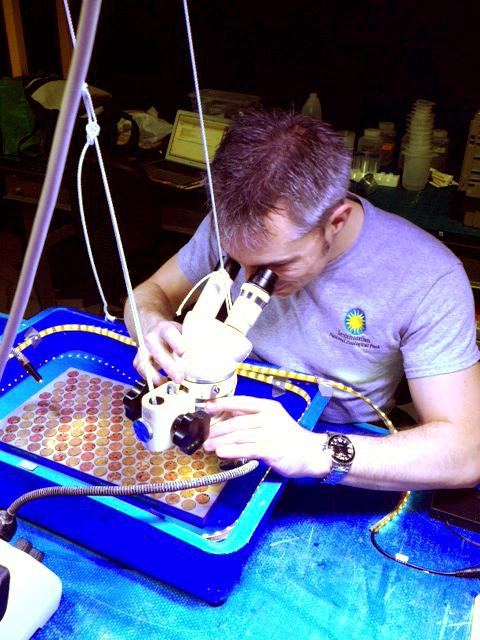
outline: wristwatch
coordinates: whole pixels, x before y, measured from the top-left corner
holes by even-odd
[[[344,434],[333,433],[327,432],[327,439],[322,449],[331,451],[331,470],[325,477],[320,480],[324,483],[333,485],[340,483],[349,471],[355,456],[355,449],[350,439]]]

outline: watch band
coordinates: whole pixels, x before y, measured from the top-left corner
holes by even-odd
[[[339,484],[342,480],[348,473],[350,467],[342,467],[344,468],[337,467],[333,467],[333,463],[330,471],[327,475],[320,479],[320,483],[321,482],[325,484],[334,485]]]
[[[320,482],[331,485],[339,484],[348,473],[351,467],[355,455],[355,451],[351,442],[347,435],[327,432],[327,439],[322,447],[324,451],[329,449],[332,453],[331,458],[332,463],[330,472],[324,477],[320,479]],[[332,444],[332,439],[336,438],[340,438],[345,447],[345,450],[350,452],[345,457],[346,459],[342,461],[336,458]]]

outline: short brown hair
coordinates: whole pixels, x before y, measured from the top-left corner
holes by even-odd
[[[277,109],[269,111],[259,107],[239,116],[228,130],[217,151],[211,167],[217,211],[222,238],[227,242],[240,242],[246,246],[254,246],[266,238],[265,220],[269,213],[280,204],[285,207],[302,235],[324,222],[329,213],[345,199],[349,183],[351,160],[350,152],[328,124],[294,112],[287,112]]]

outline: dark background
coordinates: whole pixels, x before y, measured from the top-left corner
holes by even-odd
[[[311,90],[317,91],[321,100],[324,119],[338,129],[352,129],[360,136],[365,127],[378,126],[378,120],[394,120],[399,135],[403,133],[406,116],[415,98],[435,100],[436,127],[448,129],[452,142],[450,166],[459,173],[470,120],[480,105],[480,2],[451,3],[413,0],[315,1],[190,0],[189,7],[201,87],[261,95],[265,105],[300,108]],[[172,121],[177,108],[191,108],[188,93],[194,89],[181,0],[104,0],[94,54],[88,79],[91,84],[110,91],[122,108],[145,109],[154,104],[162,117]],[[54,0],[23,0],[22,7],[30,74],[42,71],[60,72]],[[1,73],[9,74],[7,53],[2,46]],[[72,2],[72,14],[77,15],[79,2]]]

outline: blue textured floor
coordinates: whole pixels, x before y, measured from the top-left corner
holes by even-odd
[[[261,638],[266,639],[303,638],[307,640],[352,639],[468,639],[473,599],[480,591],[480,581],[426,575],[387,560],[371,546],[367,527],[394,503],[395,495],[349,489],[342,487],[326,487],[314,482],[297,482],[289,485],[244,569],[241,580],[224,606],[212,607],[167,586],[126,569],[22,522],[19,533],[46,551],[45,563],[61,577],[65,589],[60,608],[45,628],[35,635],[35,640],[64,640],[69,637],[87,640],[126,640],[166,638],[176,640]],[[401,516],[381,531],[380,540],[390,551],[408,554],[412,562],[449,569],[479,563],[479,549],[468,545],[446,530],[443,524],[429,518],[423,510],[429,495],[419,494]]]

